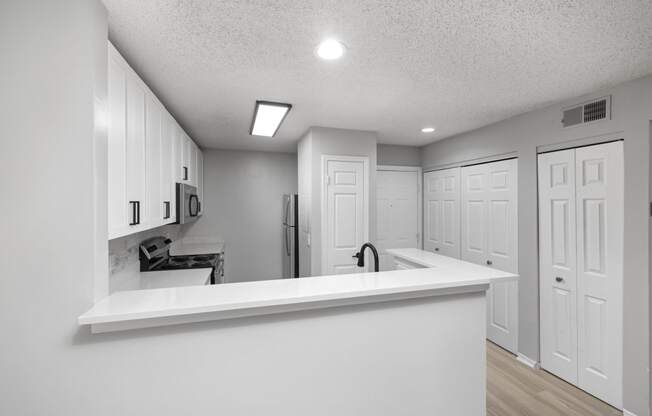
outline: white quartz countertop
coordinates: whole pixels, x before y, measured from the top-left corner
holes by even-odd
[[[463,274],[475,274],[482,275],[490,281],[496,283],[500,282],[517,281],[519,277],[518,274],[502,271],[495,268],[479,265],[451,257],[438,254],[415,248],[407,248],[405,249],[387,249],[386,252],[394,256],[428,268],[435,268],[442,271],[452,271]]]
[[[79,325],[91,325],[93,333],[193,322],[303,310],[413,298],[482,291],[486,290],[492,279],[507,273],[487,268],[446,268],[424,268],[419,269],[291,279],[259,281],[206,286],[196,286],[117,292],[96,303],[91,309],[78,318]]]
[[[180,240],[173,243],[170,248],[170,255],[174,256],[189,255],[195,255],[216,254],[224,252],[224,242],[210,242],[188,241]]]
[[[189,269],[173,270],[142,272],[140,274],[140,289],[153,289],[168,288],[188,286],[202,286],[210,283],[211,268],[204,268],[200,269]]]

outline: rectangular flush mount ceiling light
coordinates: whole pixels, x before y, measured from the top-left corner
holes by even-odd
[[[263,101],[258,100],[256,104],[254,115],[249,135],[272,137],[276,134],[281,124],[290,110],[292,106],[291,104]]]

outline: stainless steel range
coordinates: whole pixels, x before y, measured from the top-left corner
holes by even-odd
[[[194,255],[170,256],[169,251],[172,240],[165,237],[152,237],[141,242],[140,249],[140,272],[151,271],[208,268],[212,268],[210,283],[215,284],[223,283],[223,271],[224,261],[222,253]]]

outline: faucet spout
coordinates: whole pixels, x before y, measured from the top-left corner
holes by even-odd
[[[379,259],[377,250],[372,244],[367,242],[367,243],[363,244],[359,252],[354,255],[353,257],[358,259],[357,264],[358,267],[364,267],[364,252],[366,248],[369,248],[372,252],[374,259],[374,272],[379,272]]]

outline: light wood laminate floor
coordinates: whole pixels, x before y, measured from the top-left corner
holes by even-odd
[[[623,416],[621,412],[592,396],[545,371],[532,369],[518,362],[513,355],[488,341],[487,343],[487,416],[494,416],[617,416]]]

